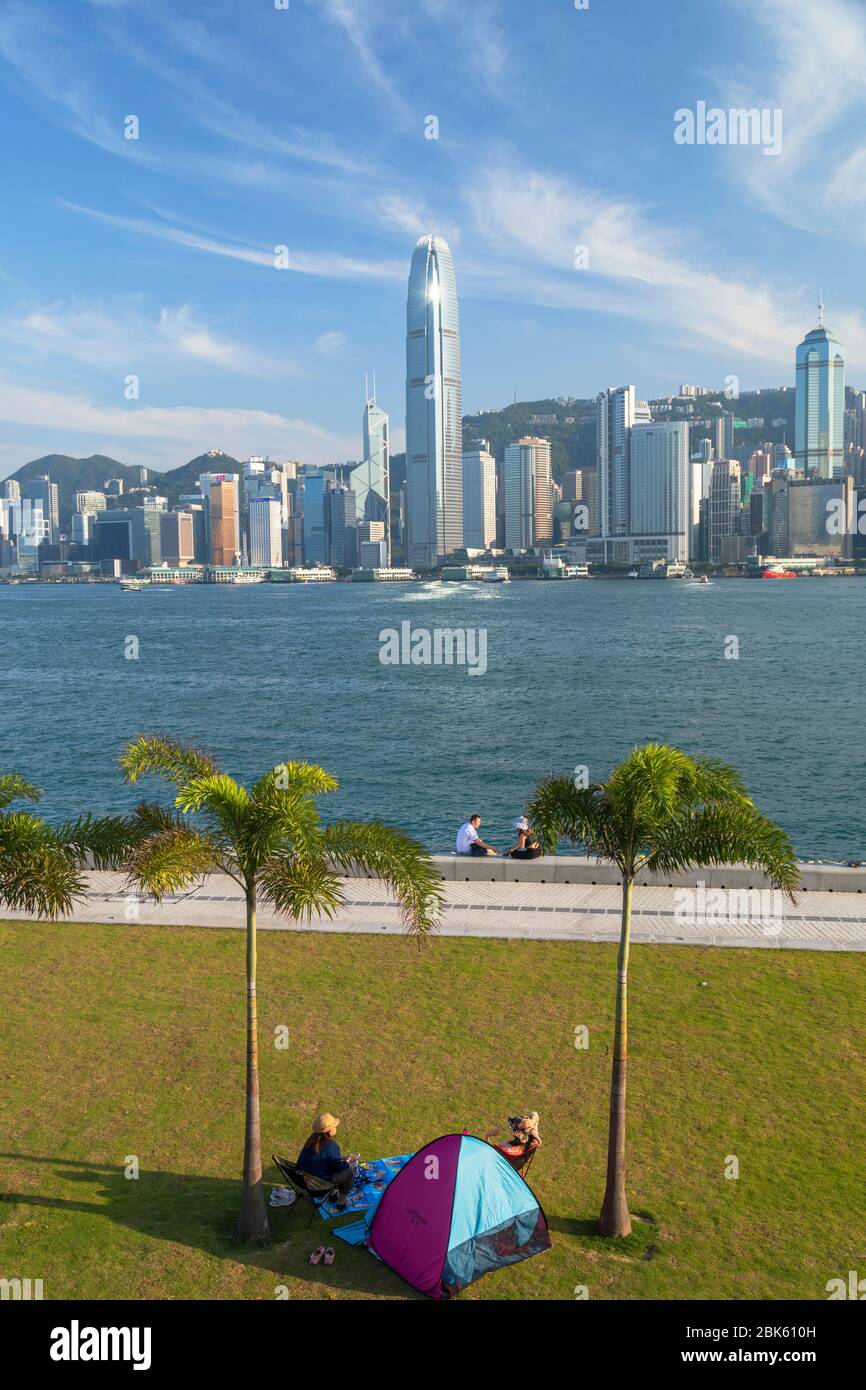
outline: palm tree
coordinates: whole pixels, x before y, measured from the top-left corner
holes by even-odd
[[[121,818],[111,817],[100,819],[86,816],[54,826],[28,810],[8,809],[15,800],[35,803],[40,800],[40,790],[15,772],[0,773],[0,904],[39,917],[53,919],[70,913],[75,899],[87,890],[81,871],[87,865],[97,868],[111,868],[121,861],[124,826]]]
[[[338,789],[337,780],[322,768],[302,761],[289,761],[271,769],[249,790],[219,769],[209,756],[168,737],[141,735],[127,745],[119,761],[128,782],[135,783],[146,774],[156,774],[176,787],[175,811],[143,802],[129,820],[127,870],[136,888],[155,899],[188,888],[209,872],[224,872],[243,888],[246,910],[247,1054],[245,1140],[239,1233],[245,1241],[266,1238],[268,1227],[262,1184],[256,998],[256,915],[259,900],[295,920],[322,914],[332,917],[344,898],[339,870],[356,866],[384,881],[397,900],[407,932],[419,941],[436,929],[442,898],[439,876],[422,848],[403,833],[378,822],[362,823],[341,820],[323,826],[314,797]]]
[[[602,1235],[623,1237],[631,1232],[631,1220],[625,1190],[625,1132],[627,1065],[627,990],[632,892],[635,876],[643,870],[672,875],[695,866],[742,863],[760,870],[792,899],[799,877],[792,846],[783,830],[756,809],[734,768],[712,759],[693,759],[680,750],[663,744],[650,744],[636,749],[611,773],[608,782],[577,788],[570,779],[551,777],[539,783],[526,813],[546,853],[554,852],[560,837],[583,844],[587,853],[616,864],[622,876],[622,914],[617,966],[617,990],[610,1104],[606,1191],[598,1225]]]

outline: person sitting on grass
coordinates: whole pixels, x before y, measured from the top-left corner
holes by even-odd
[[[313,1123],[312,1132],[304,1143],[297,1160],[297,1167],[306,1173],[333,1183],[339,1194],[336,1204],[338,1210],[346,1210],[348,1196],[354,1182],[355,1170],[351,1163],[343,1156],[335,1139],[336,1130],[340,1121],[326,1112],[317,1116]]]
[[[541,1144],[539,1132],[539,1116],[536,1111],[526,1115],[508,1117],[508,1136],[504,1143],[495,1142],[498,1132],[494,1129],[484,1135],[484,1139],[499,1151],[518,1172],[525,1166],[531,1156]]]

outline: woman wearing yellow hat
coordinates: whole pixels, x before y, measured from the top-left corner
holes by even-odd
[[[343,1157],[334,1136],[340,1121],[326,1111],[315,1118],[311,1133],[305,1142],[298,1157],[297,1166],[305,1172],[333,1183],[339,1193],[336,1205],[341,1211],[346,1208],[348,1196],[353,1184],[354,1170],[350,1163]]]

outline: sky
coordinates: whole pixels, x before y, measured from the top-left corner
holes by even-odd
[[[671,393],[684,381],[717,387],[734,375],[742,389],[793,383],[794,346],[815,323],[821,290],[828,324],[847,346],[849,385],[866,386],[866,323],[860,301],[866,220],[866,5],[863,0],[592,0],[580,10],[572,0],[139,0],[0,0],[0,187],[0,478],[43,453],[103,454],[156,469],[172,468],[209,449],[325,463],[360,458],[365,372],[376,373],[378,403],[390,413],[393,451],[403,446],[405,307],[409,263],[416,238],[436,232],[452,245],[460,294],[464,412],[558,395],[589,397],[607,385],[634,383],[643,399]],[[699,104],[781,110],[781,151],[768,156],[759,144],[678,144],[676,112]]]

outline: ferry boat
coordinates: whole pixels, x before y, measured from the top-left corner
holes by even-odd
[[[492,566],[483,570],[478,576],[479,582],[490,583],[503,583],[510,582],[510,575],[506,566]]]
[[[150,586],[148,581],[132,578],[126,578],[118,581],[120,589],[127,592],[139,592]]]
[[[794,570],[787,569],[780,565],[774,565],[768,567],[761,572],[761,579],[794,579],[798,576]]]

